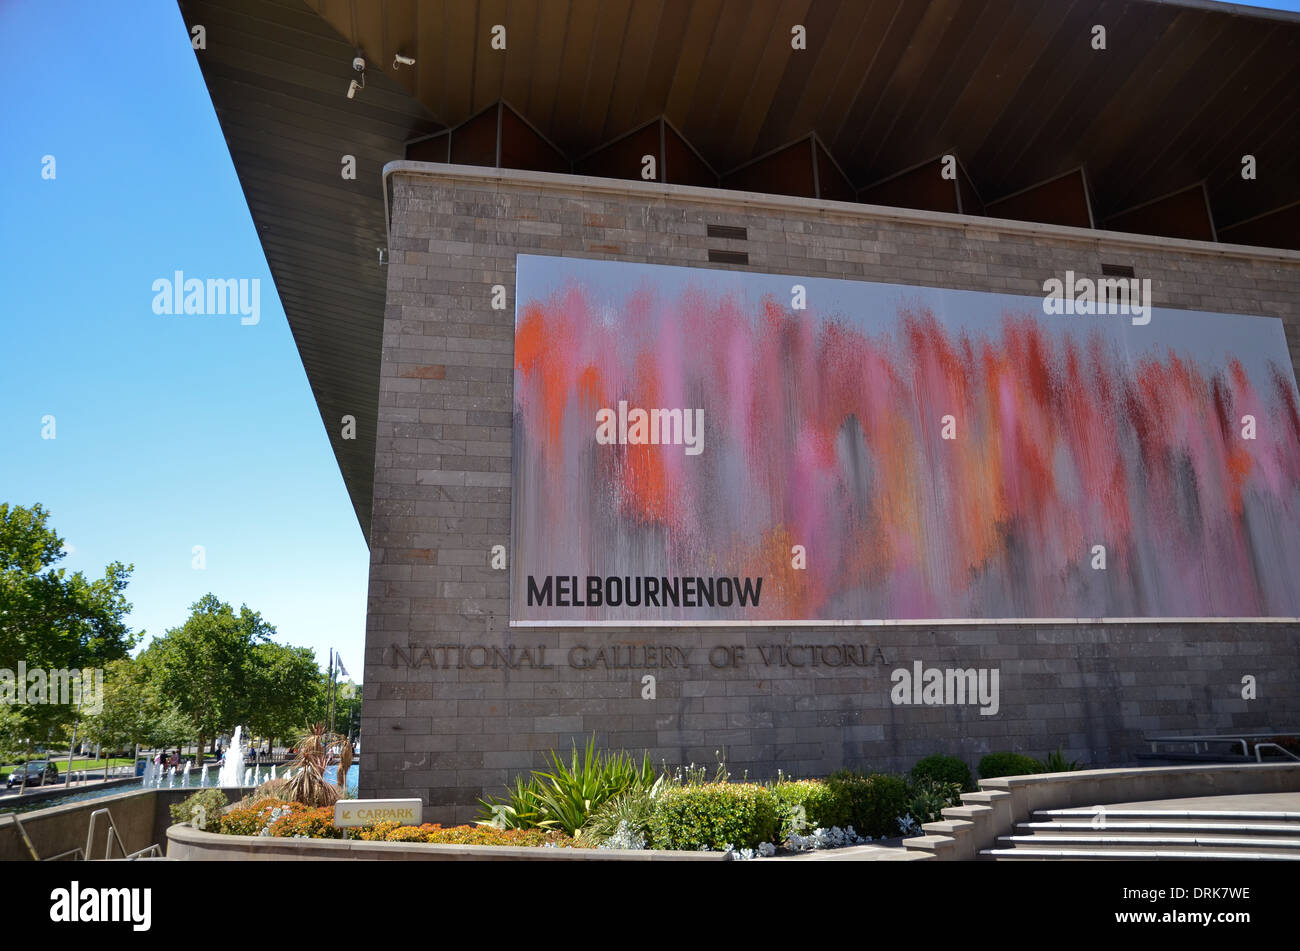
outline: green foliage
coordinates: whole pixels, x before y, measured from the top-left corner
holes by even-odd
[[[237,616],[230,606],[209,593],[193,605],[191,616],[181,627],[169,630],[163,637],[153,642],[142,657],[156,685],[190,721],[192,735],[206,739],[233,730],[249,711],[248,704],[252,675],[253,647],[269,638],[274,629],[244,605]]]
[[[829,777],[826,782],[835,795],[843,802],[850,823],[858,834],[875,838],[897,836],[898,828],[895,820],[907,812],[910,799],[907,783],[901,777],[879,773],[864,775],[848,770],[840,770]]]
[[[25,747],[28,734],[26,718],[22,714],[22,708],[0,702],[0,759],[12,764],[26,762]]]
[[[656,782],[656,772],[647,755],[639,764],[626,752],[596,751],[593,736],[581,754],[574,746],[567,764],[556,752],[550,752],[551,768],[545,771],[534,771],[527,780],[516,776],[514,788],[503,801],[492,797],[479,803],[483,807],[476,824],[505,828],[535,828],[558,829],[570,836],[579,837],[592,816],[605,804],[633,788],[649,788]]]
[[[1040,772],[1051,773],[1059,772],[1076,771],[1083,767],[1076,761],[1069,761],[1065,758],[1062,747],[1058,747],[1056,751],[1051,752],[1046,759],[1040,763]]]
[[[665,773],[648,786],[641,782],[635,783],[627,790],[596,809],[582,831],[582,837],[590,839],[593,844],[599,844],[621,832],[626,839],[648,842],[650,835],[650,822],[656,802],[673,783]]]
[[[216,830],[220,828],[222,812],[229,803],[221,789],[209,788],[200,790],[181,802],[170,805],[170,812],[174,823],[192,823],[196,828]]]
[[[954,782],[944,782],[931,779],[914,779],[908,786],[908,799],[906,811],[918,824],[941,820],[943,809],[961,804],[962,787]]]
[[[981,779],[1009,776],[1036,774],[1044,771],[1042,764],[1027,755],[1011,752],[993,752],[981,758],[978,764],[978,771]]]
[[[165,700],[151,681],[145,665],[128,657],[108,664],[104,672],[102,710],[82,720],[81,729],[86,740],[114,748],[126,748],[137,742],[149,747],[167,747],[180,745],[191,738],[189,724],[174,706]]]
[[[794,832],[805,836],[818,828],[845,827],[851,824],[849,803],[838,788],[820,780],[800,780],[777,783],[769,788],[777,804],[781,823],[779,835],[783,842]]]
[[[780,830],[781,817],[777,800],[770,789],[762,785],[745,783],[669,787],[655,803],[649,823],[651,848],[676,850],[723,849],[729,844],[737,849],[752,848],[765,841],[774,841]]]
[[[911,770],[911,776],[914,781],[929,781],[937,783],[954,783],[964,792],[974,791],[975,787],[969,767],[961,760],[955,757],[941,754],[934,754],[918,761]]]
[[[125,656],[137,640],[123,621],[131,607],[123,596],[132,568],[113,561],[99,580],[88,579],[80,572],[70,573],[52,566],[66,555],[63,541],[48,524],[49,513],[38,504],[28,508],[0,502],[0,667],[15,669],[20,659],[30,668],[74,670],[101,668],[111,661]],[[12,732],[39,744],[61,739],[78,716],[77,706],[57,703],[17,705],[0,729],[0,745],[14,746]]]
[[[273,642],[264,642],[251,645],[246,676],[249,696],[255,700],[243,714],[242,721],[253,735],[274,738],[286,738],[299,735],[306,724],[325,719],[325,681],[311,649],[291,647]]]
[[[336,683],[334,721],[329,727],[335,732],[345,735],[355,726],[359,726],[362,701],[362,692],[359,686],[350,679]],[[328,714],[328,704],[325,697],[326,677],[322,677],[322,691],[318,719],[326,719]]]
[[[187,622],[153,642],[140,658],[150,681],[187,721],[183,738],[203,741],[231,732],[239,723],[250,727],[251,734],[278,738],[297,737],[318,712],[323,713],[324,680],[311,649],[284,646],[270,640],[276,629],[245,605],[236,613],[231,606],[209,593],[193,605]]]
[[[582,757],[574,746],[568,765],[555,752],[551,753],[552,767],[550,771],[533,773],[538,782],[536,796],[543,815],[554,822],[555,827],[576,838],[593,813],[602,805],[637,784],[648,786],[655,782],[655,770],[646,755],[639,765],[625,752],[596,752],[593,739],[589,741]]]
[[[538,781],[533,777],[520,774],[515,777],[514,789],[508,789],[506,799],[489,798],[478,800],[483,809],[476,824],[491,826],[498,829],[526,829],[535,828],[548,829],[556,826],[556,821],[546,817],[538,793]]]

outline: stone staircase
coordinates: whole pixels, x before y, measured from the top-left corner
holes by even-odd
[[[1135,809],[1090,807],[1034,810],[1026,821],[1015,823],[1010,835],[998,835],[993,847],[979,850],[980,859],[1006,861],[1051,860],[1247,860],[1300,861],[1300,812],[1269,812]]]

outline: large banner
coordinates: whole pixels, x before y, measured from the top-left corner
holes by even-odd
[[[1280,319],[1166,310],[1097,314],[1084,281],[1063,274],[1060,300],[776,275],[522,255],[517,260],[514,389],[512,615],[513,623],[775,623],[931,620],[1300,617],[1300,402]]]

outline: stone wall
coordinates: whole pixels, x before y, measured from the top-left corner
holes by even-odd
[[[722,749],[734,776],[823,775],[841,766],[904,769],[931,751],[958,754],[972,764],[985,752],[1010,749],[1040,756],[1057,747],[1097,767],[1130,763],[1148,732],[1300,729],[1297,625],[1244,623],[660,629],[509,628],[508,572],[489,568],[489,550],[510,543],[514,270],[516,253],[551,254],[709,268],[709,249],[748,253],[748,270],[1040,296],[1044,279],[1067,271],[1098,276],[1103,263],[1128,265],[1148,279],[1158,307],[1282,316],[1294,363],[1300,352],[1300,255],[938,215],[638,183],[405,163],[389,180],[392,206],[375,485],[362,733],[362,796],[424,795],[431,821],[469,821],[479,796],[497,792],[515,773],[540,764],[543,751],[596,737],[598,745],[648,751],[657,762],[711,764]],[[1001,708],[989,717],[972,707],[892,705],[889,672],[918,660],[931,667],[999,667]],[[745,227],[745,241],[707,238],[708,224]],[[502,283],[511,295],[506,310],[491,309],[490,287]],[[1241,677],[1258,678],[1258,700],[1241,700]],[[656,676],[656,700],[641,699],[645,674]],[[531,664],[508,664],[529,647]],[[818,646],[788,654],[775,645]]]

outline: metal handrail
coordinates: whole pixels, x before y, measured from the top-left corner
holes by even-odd
[[[131,853],[127,853],[110,810],[106,806],[91,813],[86,846],[84,852],[86,859],[90,856],[97,819],[101,814],[107,817],[109,825],[106,841],[104,860],[111,859],[112,843],[116,841],[119,849],[123,854],[123,859],[130,860],[146,856],[162,856],[160,845],[156,843]]]
[[[56,861],[70,857],[76,860],[89,860],[98,818],[101,814],[107,817],[109,827],[106,839],[105,860],[111,859],[112,844],[115,840],[125,860],[132,860],[142,857],[163,857],[160,844],[155,843],[131,853],[127,853],[109,808],[105,807],[95,810],[90,817],[87,838],[85,848],[76,848],[42,859],[27,832],[19,814],[15,813],[11,816],[27,849],[35,862]]]
[[[1151,753],[1158,754],[1160,744],[1191,744],[1193,753],[1208,752],[1209,743],[1220,743],[1233,745],[1240,744],[1240,755],[1248,760],[1251,755],[1251,746],[1255,748],[1255,760],[1262,763],[1262,757],[1259,752],[1260,748],[1273,748],[1300,762],[1299,758],[1275,742],[1257,742],[1261,738],[1300,738],[1300,733],[1284,731],[1271,731],[1267,732],[1227,734],[1145,737],[1151,745]]]
[[[71,856],[84,860],[86,855],[81,848],[75,848],[45,859],[41,858],[25,828],[19,814],[13,813],[12,818],[19,831],[20,836],[26,846],[34,861],[57,861]]]
[[[109,809],[105,807],[96,810],[91,813],[86,844],[84,854],[88,859],[91,854],[94,835],[99,816],[103,815],[107,817],[109,828],[106,838],[105,860],[111,859],[112,840],[117,839],[119,848],[123,853],[123,858],[128,857],[123,845],[114,820]]]
[[[1257,762],[1262,762],[1263,760],[1260,750],[1263,748],[1271,748],[1275,749],[1294,760],[1300,762],[1300,756],[1297,756],[1278,744],[1270,742],[1258,743],[1255,746],[1255,753]]]
[[[1222,736],[1192,736],[1188,737],[1158,737],[1148,738],[1152,753],[1158,753],[1158,744],[1190,743],[1193,748],[1193,753],[1199,753],[1203,745],[1207,747],[1206,752],[1208,752],[1208,745],[1212,742],[1232,744],[1241,744],[1241,756],[1248,756],[1247,741],[1239,736],[1234,737]],[[1276,734],[1266,734],[1271,736]]]
[[[39,855],[26,831],[18,814],[13,812],[12,817],[18,829],[21,837],[30,853],[35,861],[40,861]]]

